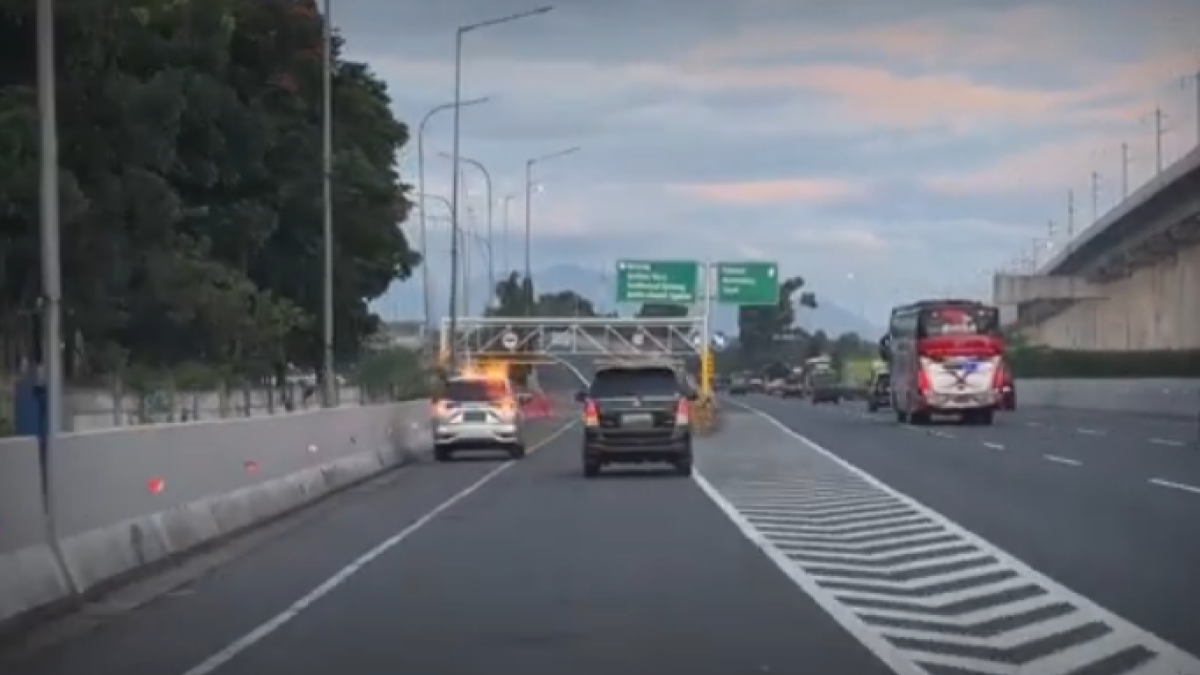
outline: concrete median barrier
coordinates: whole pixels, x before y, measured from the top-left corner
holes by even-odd
[[[717,396],[701,396],[696,402],[693,408],[694,422],[694,428],[698,435],[710,435],[719,431],[721,424],[721,411]]]
[[[1133,380],[1079,379],[1018,379],[1017,384],[1017,407],[1040,407],[1127,413],[1177,418],[1196,419],[1200,416],[1200,379],[1155,379]]]
[[[272,519],[429,451],[431,441],[427,401],[331,409],[282,416],[66,434],[60,439],[53,462],[53,540],[42,498],[42,475],[36,442],[29,439],[0,440],[0,624],[71,597],[73,588],[86,594],[142,568],[188,552],[201,545]],[[55,545],[61,552],[61,564],[55,560]]]

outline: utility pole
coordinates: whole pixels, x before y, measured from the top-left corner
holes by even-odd
[[[1160,107],[1156,107],[1154,113],[1154,117],[1156,156],[1156,175],[1162,172],[1163,168],[1163,145],[1162,143],[1165,132],[1163,123],[1165,115]]]
[[[1122,195],[1122,201],[1128,197],[1128,174],[1130,159],[1128,143],[1121,143],[1121,165],[1122,171],[1121,175]]]
[[[323,368],[323,382],[322,401],[325,407],[337,406],[337,385],[334,362],[334,252],[332,175],[333,171],[332,108],[332,72],[334,65],[332,26],[332,0],[325,0],[323,8],[323,74],[322,95],[323,104],[322,121],[322,176],[323,236]]]
[[[1073,190],[1068,190],[1067,197],[1067,237],[1068,243],[1073,240],[1074,234],[1074,218],[1075,214],[1074,195]]]
[[[1098,172],[1092,170],[1091,177],[1091,220],[1094,224],[1098,219],[1098,203],[1100,184],[1100,176]]]

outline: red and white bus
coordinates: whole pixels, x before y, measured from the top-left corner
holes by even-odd
[[[888,333],[880,342],[881,357],[888,363],[891,376],[891,397],[897,420],[902,423],[927,424],[934,415],[956,415],[966,424],[992,424],[995,410],[1002,405],[1001,391],[1005,385],[1007,369],[1003,362],[1004,347],[997,308],[978,301],[948,299],[919,301],[892,309]]]

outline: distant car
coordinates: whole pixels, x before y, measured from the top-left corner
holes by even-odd
[[[432,421],[435,459],[447,462],[458,451],[497,449],[506,451],[513,460],[525,457],[524,415],[521,410],[521,400],[525,396],[518,396],[510,382],[502,378],[480,377],[453,377],[446,382],[441,394],[434,398]]]
[[[596,372],[588,389],[580,391],[575,398],[584,406],[583,473],[589,478],[598,476],[605,464],[670,463],[679,475],[690,476],[693,468],[691,406],[696,397],[675,369],[669,366],[628,364],[604,368]]]
[[[790,398],[803,398],[805,393],[805,388],[803,382],[798,378],[788,378],[783,383],[780,389],[780,396],[785,399]]]
[[[840,404],[842,397],[842,389],[838,380],[832,373],[828,374],[821,373],[812,375],[811,384],[811,403],[815,405],[823,403],[829,403]]]
[[[733,378],[728,387],[728,392],[730,395],[739,396],[750,393],[751,389],[750,382],[743,378]]]
[[[867,391],[867,404],[869,412],[874,412],[882,408],[891,408],[891,400],[890,374],[885,372],[875,374],[872,379]]]
[[[748,383],[748,393],[764,393],[766,390],[766,385],[763,379],[759,378],[751,378]]]

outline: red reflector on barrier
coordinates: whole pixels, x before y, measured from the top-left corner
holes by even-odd
[[[165,489],[165,479],[159,477],[155,477],[147,480],[147,490],[152,494],[161,494]]]
[[[248,473],[252,473],[256,472],[259,468],[258,463],[253,461],[246,461],[244,464],[245,469]]]

